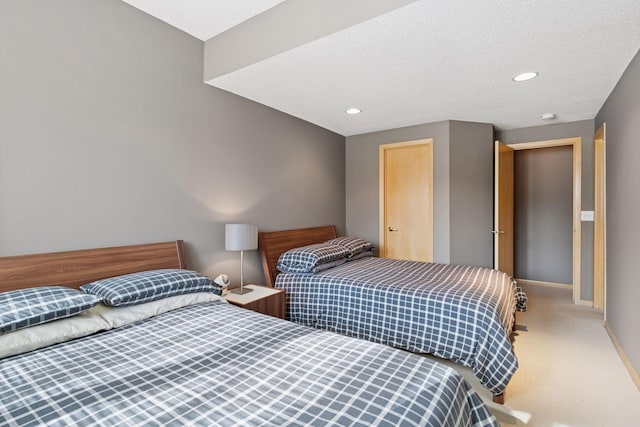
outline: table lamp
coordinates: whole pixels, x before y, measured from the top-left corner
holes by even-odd
[[[240,288],[233,289],[229,292],[240,294],[244,294],[252,291],[252,289],[244,289],[243,284],[243,254],[244,250],[254,250],[258,248],[258,226],[255,224],[225,224],[225,250],[230,251],[240,251]]]

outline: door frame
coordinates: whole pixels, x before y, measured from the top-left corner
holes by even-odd
[[[379,231],[379,256],[384,258],[386,250],[386,220],[385,222],[386,215],[385,162],[385,154],[386,150],[410,146],[431,144],[433,150],[433,138],[427,138],[425,139],[415,140],[400,142],[383,144],[379,145]],[[434,188],[432,188],[430,195],[431,199],[430,204],[433,210]],[[431,165],[432,171],[432,187],[434,187],[433,175],[433,160]],[[433,223],[435,220],[432,213],[432,219],[431,228],[433,229]],[[432,232],[432,240],[433,238],[433,231]]]
[[[582,176],[582,137],[568,138],[521,143],[505,144],[516,151],[523,150],[567,146],[572,146],[573,164],[573,235],[572,290],[572,297],[574,304],[582,304],[581,297],[581,210],[582,187],[581,184]]]
[[[593,307],[604,311],[604,318],[606,321],[606,123],[603,123],[594,135],[594,212],[595,216],[594,221],[594,261]]]

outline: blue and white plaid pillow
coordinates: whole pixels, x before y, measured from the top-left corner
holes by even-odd
[[[282,254],[279,258],[277,265],[279,271],[291,273],[310,273],[317,272],[318,268],[323,264],[329,263],[333,261],[344,259],[349,255],[349,251],[345,248],[337,245],[317,244],[292,249]]]
[[[344,236],[333,239],[327,241],[326,244],[333,245],[338,245],[348,249],[350,258],[360,253],[367,251],[373,251],[374,247],[372,243],[360,238]]]
[[[93,295],[87,295],[77,290],[60,286],[47,286],[0,293],[0,335],[20,329],[72,316],[82,312],[100,303],[101,299]]]
[[[99,280],[79,287],[83,292],[100,296],[105,304],[112,306],[121,306],[132,305],[157,300],[171,296],[199,292],[210,292],[220,295],[222,291],[221,287],[215,283],[208,277],[194,271],[177,269],[162,269],[136,273]]]

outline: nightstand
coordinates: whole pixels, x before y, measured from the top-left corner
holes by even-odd
[[[225,297],[228,302],[235,305],[264,314],[284,319],[285,317],[285,291],[281,289],[272,288],[264,286],[252,285],[245,285],[245,288],[250,288],[254,291],[244,294],[240,294],[228,293]]]

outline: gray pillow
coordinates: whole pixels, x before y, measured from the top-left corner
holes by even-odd
[[[375,249],[372,243],[360,238],[344,236],[333,239],[327,241],[326,244],[334,245],[338,245],[346,248],[349,252],[348,258],[353,257],[358,254],[367,251],[372,251]]]
[[[45,286],[0,293],[0,335],[20,329],[76,315],[100,303],[101,298],[83,293],[77,290],[60,286]]]
[[[322,243],[292,249],[283,253],[279,258],[277,265],[278,270],[288,273],[308,273],[317,272],[319,266],[338,260],[346,259],[350,252],[341,246],[333,245],[329,245]]]
[[[215,283],[208,277],[194,271],[178,269],[162,269],[136,273],[99,280],[79,287],[85,292],[101,297],[105,304],[113,306],[121,306],[132,305],[157,300],[171,296],[199,292],[210,292],[221,295],[222,291],[221,286]]]

